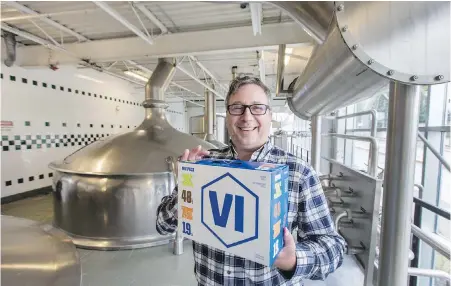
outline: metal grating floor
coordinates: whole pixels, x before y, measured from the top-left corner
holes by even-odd
[[[191,241],[185,241],[185,251],[181,256],[172,255],[172,244],[143,249],[118,251],[99,251],[78,249],[82,268],[82,286],[139,286],[143,285],[160,286],[188,286],[197,285],[193,272],[193,259]],[[52,194],[25,199],[4,205],[0,208],[2,214],[26,218],[51,224],[53,219],[52,208]],[[359,267],[351,256],[346,256],[342,266],[324,281],[305,281],[305,286],[363,286],[363,274]]]

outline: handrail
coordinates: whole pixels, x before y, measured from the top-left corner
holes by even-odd
[[[444,218],[450,220],[451,218],[451,213],[441,208],[434,206],[433,205],[428,203],[421,199],[414,197],[413,198],[413,202],[419,205],[424,208],[429,210],[434,213]]]
[[[451,280],[451,275],[447,273],[444,271],[432,269],[428,269],[416,268],[408,267],[408,271],[407,271],[409,276],[420,276],[427,277],[440,278],[444,279]],[[374,260],[374,265],[377,270],[378,268],[378,262]]]
[[[449,164],[443,157],[429,142],[420,132],[418,132],[418,136],[428,148],[436,157],[441,163],[448,171],[449,172],[451,172],[450,166]]]
[[[377,161],[378,153],[378,146],[377,141],[375,137],[365,136],[359,136],[343,134],[333,133],[325,133],[327,134],[322,134],[322,136],[335,137],[339,138],[355,140],[359,141],[370,142],[370,156],[368,166],[368,174],[371,176],[376,177],[377,175],[377,167],[378,159]]]
[[[337,116],[336,119],[342,119],[356,117],[364,115],[370,115],[372,122],[371,121],[371,126],[370,133],[371,131],[371,136],[374,137],[376,136],[377,128],[377,111],[373,109],[371,110],[369,110],[355,113],[341,116]]]
[[[412,224],[411,226],[411,230],[412,234],[416,236],[421,240],[430,246],[441,254],[448,259],[450,259],[450,245],[448,245],[439,240],[430,233],[428,233],[423,230]]]

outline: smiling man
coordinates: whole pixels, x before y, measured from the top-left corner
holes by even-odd
[[[289,166],[289,183],[288,228],[284,228],[284,246],[272,267],[267,267],[206,245],[193,242],[195,266],[194,270],[199,285],[257,285],[261,286],[290,285],[303,285],[302,279],[324,279],[342,264],[345,245],[343,238],[336,232],[318,176],[309,164],[270,143],[269,138],[272,117],[270,105],[271,92],[258,78],[248,77],[234,79],[231,84],[225,101],[227,108],[226,118],[228,131],[231,138],[229,146],[220,150],[203,150],[199,147],[191,150],[185,150],[180,160],[198,160],[205,157],[242,160],[285,164]],[[163,198],[158,210],[157,229],[160,234],[175,233],[177,225],[177,187],[172,194]],[[296,229],[296,239],[290,234]]]

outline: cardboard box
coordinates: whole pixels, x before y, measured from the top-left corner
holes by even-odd
[[[205,159],[197,162],[180,162],[179,167],[178,197],[179,231],[187,238],[270,267],[283,247],[283,229],[287,224],[288,202],[288,166],[269,163],[214,159]]]

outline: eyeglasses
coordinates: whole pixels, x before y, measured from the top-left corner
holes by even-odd
[[[233,104],[227,106],[227,109],[230,115],[243,115],[247,107],[250,111],[252,115],[264,115],[270,107],[268,105],[262,104],[242,105],[244,104]]]

